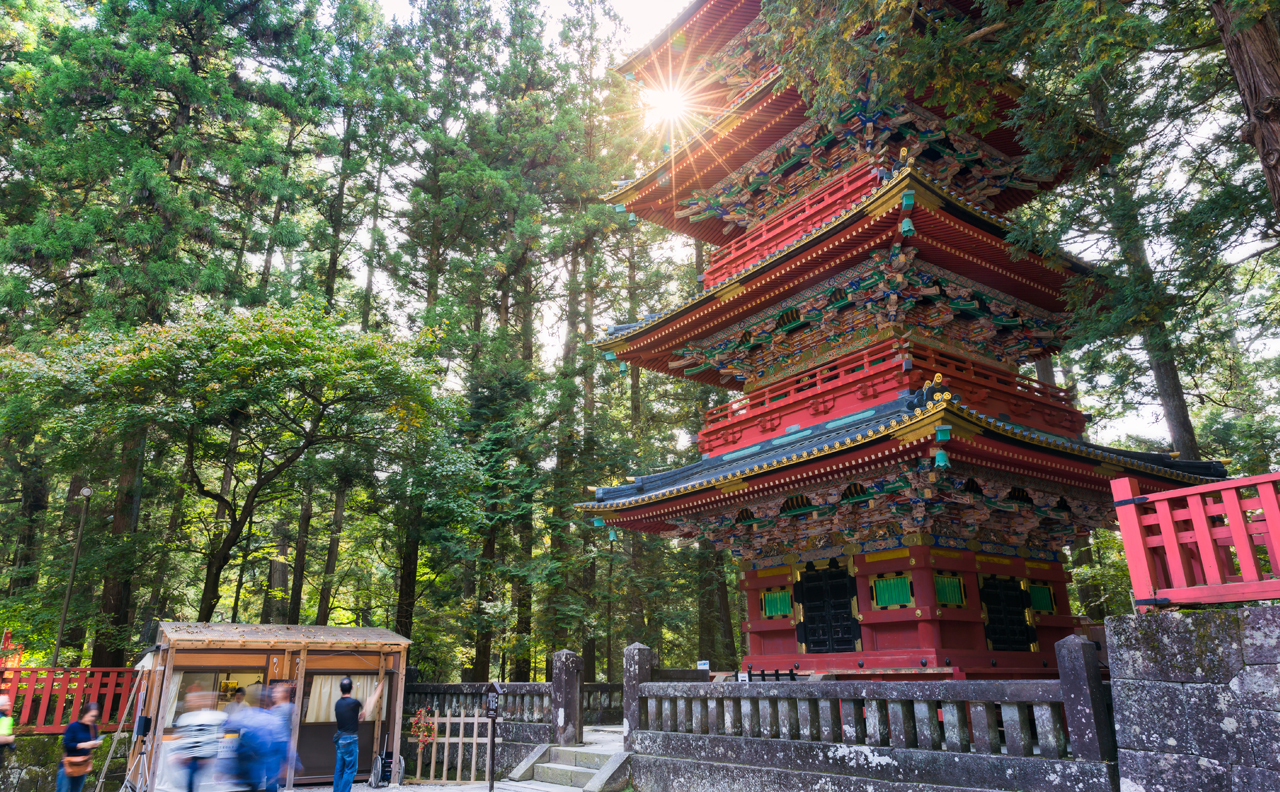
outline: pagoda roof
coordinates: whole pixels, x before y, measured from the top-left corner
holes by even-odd
[[[576,505],[585,512],[602,514],[613,522],[661,524],[664,515],[702,510],[717,494],[778,487],[792,487],[814,475],[869,462],[884,464],[898,458],[917,457],[937,444],[934,431],[943,424],[954,433],[944,448],[958,461],[992,464],[983,460],[1004,457],[1002,464],[1019,471],[1046,464],[1045,453],[1057,459],[1054,475],[1040,477],[1072,483],[1091,482],[1102,491],[1112,475],[1138,475],[1151,487],[1206,483],[1227,477],[1221,462],[1180,461],[1167,454],[1142,453],[1074,441],[989,417],[949,399],[932,402],[926,409],[909,409],[909,394],[868,410],[801,431],[794,431],[748,448],[705,459],[678,469],[639,478],[624,486],[597,488],[595,501]],[[624,517],[618,512],[636,510]]]
[[[649,73],[652,67],[661,64],[669,65],[677,61],[682,64],[695,62],[717,51],[727,43],[742,29],[760,14],[760,0],[692,0],[689,4],[648,42],[627,56],[614,70],[620,73]],[[678,33],[686,34],[683,49],[672,41]]]
[[[772,250],[766,250],[754,264],[666,312],[649,314],[637,322],[612,326],[593,345],[648,368],[670,374],[666,363],[677,359],[675,351],[694,339],[707,336],[852,265],[877,248],[890,246],[899,226],[901,199],[906,190],[914,190],[916,206],[910,215],[916,231],[905,244],[917,248],[919,258],[1052,312],[1067,307],[1061,290],[1070,276],[1091,271],[1086,263],[1060,251],[1056,261],[1016,250],[1000,236],[1012,225],[994,213],[967,202],[926,175],[907,167],[838,216]],[[719,372],[707,371],[689,378],[719,385]]]
[[[685,140],[674,147],[671,152],[639,175],[599,198],[606,203],[625,205],[643,219],[714,245],[719,245],[742,233],[741,228],[726,237],[717,223],[693,223],[687,218],[677,218],[678,200],[697,190],[709,189],[807,121],[807,106],[794,87],[784,87],[781,69],[774,66]]]

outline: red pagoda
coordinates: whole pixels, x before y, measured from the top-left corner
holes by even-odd
[[[1019,373],[1020,366],[1048,360],[1068,332],[1062,287],[1087,266],[1063,254],[1049,259],[1012,248],[1004,215],[1066,175],[1026,172],[1014,132],[1003,128],[981,137],[949,130],[927,103],[875,104],[871,85],[835,117],[814,117],[760,44],[767,31],[757,0],[696,0],[666,30],[617,69],[652,88],[684,86],[710,119],[656,166],[603,197],[619,210],[714,245],[699,295],[667,313],[610,329],[596,344],[609,359],[741,392],[741,397],[708,412],[699,438],[701,462],[595,491],[595,501],[580,505],[598,524],[715,544],[737,558],[749,608],[747,653],[741,669],[894,678],[906,675],[963,678],[1056,675],[1053,644],[1081,623],[1069,612],[1064,547],[1113,520],[1109,480],[1131,475],[1146,492],[1222,478],[1222,465],[1100,447],[1081,439],[1087,421],[1069,391]]]

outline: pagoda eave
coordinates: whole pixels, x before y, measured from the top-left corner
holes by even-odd
[[[1010,294],[1054,312],[1066,307],[1061,290],[1070,276],[1089,271],[1083,264],[1065,257],[1056,262],[1016,250],[994,233],[994,219],[971,208],[927,177],[908,168],[833,219],[797,237],[755,263],[668,312],[649,318],[592,343],[620,359],[663,373],[674,373],[667,364],[678,361],[673,352],[694,338],[705,337],[748,316],[760,306],[782,300],[854,264],[873,249],[890,244],[901,221],[903,194],[912,190],[917,206],[910,216],[916,231],[905,242],[918,250],[920,257],[960,275],[996,284]],[[709,384],[719,384],[719,374],[713,371],[690,377]],[[977,226],[977,222],[993,227],[989,230]],[[741,388],[735,382],[726,387]]]
[[[790,444],[775,453],[761,450],[755,457],[737,457],[742,463],[719,468],[713,459],[705,477],[690,469],[688,478],[651,491],[576,505],[584,512],[601,515],[608,524],[654,531],[668,519],[759,497],[778,489],[793,489],[821,478],[852,476],[861,468],[877,467],[897,461],[944,453],[943,459],[1032,476],[1066,486],[1107,494],[1110,480],[1119,475],[1135,476],[1148,491],[1160,491],[1170,486],[1206,483],[1216,479],[1156,464],[1116,449],[1107,449],[1020,428],[947,401],[938,401],[916,416],[905,410],[891,418],[888,414],[875,417],[873,425],[820,435],[811,443]],[[636,487],[649,485],[642,477]]]

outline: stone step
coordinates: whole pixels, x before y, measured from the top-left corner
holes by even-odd
[[[584,768],[601,769],[615,751],[611,749],[605,750],[593,750],[589,748],[569,748],[555,747],[551,749],[549,758],[550,762],[565,765],[571,765]],[[622,746],[618,746],[619,751]]]
[[[521,790],[528,790],[531,792],[581,792],[581,788],[533,780],[534,781],[514,782],[505,782]]]
[[[537,781],[579,788],[583,787],[592,779],[596,770],[575,765],[551,762],[534,765],[534,780]]]

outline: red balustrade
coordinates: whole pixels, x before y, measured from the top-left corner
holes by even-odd
[[[1141,608],[1169,604],[1208,604],[1280,598],[1280,577],[1273,571],[1280,556],[1280,501],[1276,488],[1280,473],[1224,481],[1141,496],[1135,478],[1113,479],[1112,489],[1135,600]]]
[[[962,357],[917,345],[912,351],[914,369],[930,374],[941,373],[948,385],[960,393],[963,403],[993,417],[1006,413],[1012,422],[1053,433],[1077,435],[1084,430],[1087,420],[1075,406],[1071,392],[1023,375],[972,361]]]
[[[830,184],[795,202],[795,205],[761,222],[752,230],[712,252],[704,281],[706,287],[712,287],[751,267],[761,258],[778,249],[790,244],[844,210],[879,186],[879,178],[866,163],[852,166],[850,170],[832,180]]]
[[[794,424],[803,427],[885,402],[892,391],[920,388],[940,373],[946,386],[955,388],[964,403],[992,416],[1006,413],[1018,423],[1054,433],[1079,433],[1086,421],[1074,405],[1070,391],[917,344],[906,351],[902,342],[892,338],[851,354],[834,362],[779,381],[705,413],[703,430],[698,434],[702,453],[725,453],[776,434],[780,427]],[[911,360],[910,368],[903,368],[906,360]]]
[[[826,365],[772,384],[727,404],[707,410],[699,437],[702,451],[722,453],[740,446],[744,447],[775,433],[784,420],[797,421],[803,425],[822,420],[839,405],[845,413],[846,402],[875,400],[882,390],[906,387],[908,378],[901,365],[900,341],[888,340],[871,346]]]
[[[93,700],[100,704],[99,731],[112,732],[133,722],[133,713],[124,711],[138,674],[132,668],[8,668],[0,672],[0,693],[9,696],[16,727],[25,733],[61,733],[68,723],[76,719],[82,704]]]

